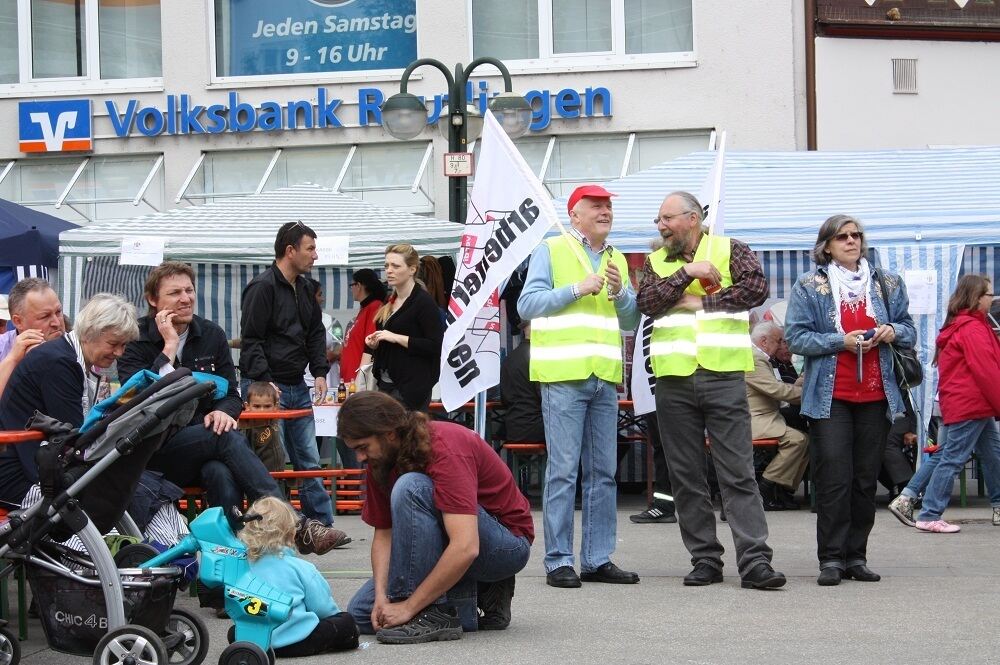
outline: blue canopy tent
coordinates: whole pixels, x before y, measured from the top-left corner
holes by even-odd
[[[930,365],[936,333],[943,321],[949,296],[962,272],[982,272],[1000,280],[1000,147],[848,152],[727,152],[725,163],[724,233],[747,242],[758,254],[771,283],[771,296],[785,298],[798,275],[812,267],[808,257],[821,222],[834,213],[847,213],[858,217],[865,225],[869,245],[877,249],[883,263],[892,271],[927,270],[936,272],[936,313],[914,316],[918,329],[920,354],[927,378],[915,396],[926,421],[936,387],[936,375]],[[602,183],[617,195],[611,242],[623,252],[646,252],[657,234],[653,221],[666,194],[677,189],[698,193],[715,159],[715,152],[698,152],[667,162],[620,180]]]
[[[0,199],[0,293],[8,293],[10,289],[18,280],[28,276],[36,276],[47,277],[49,268],[57,266],[59,253],[58,246],[60,232],[78,227],[77,225],[47,214],[4,200]]]

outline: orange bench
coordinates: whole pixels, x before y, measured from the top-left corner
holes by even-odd
[[[546,468],[546,446],[544,442],[507,441],[501,445],[501,449],[510,452],[512,456],[512,469],[514,478],[522,492],[527,498],[530,482],[530,474],[532,465],[538,468],[539,484],[543,493]],[[528,479],[522,483],[521,472],[525,467],[528,471]]]

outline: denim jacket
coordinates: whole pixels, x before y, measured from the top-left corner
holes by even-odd
[[[844,348],[844,334],[836,329],[836,315],[826,268],[819,267],[798,277],[793,288],[787,311],[784,332],[791,352],[804,356],[804,381],[801,412],[803,416],[815,419],[829,419],[833,395],[837,356]],[[884,270],[883,277],[889,293],[887,314],[886,301],[877,277],[879,269],[871,265],[870,290],[878,296],[872,302],[876,321],[879,325],[888,323],[894,328],[896,345],[902,348],[913,348],[916,342],[916,332],[913,321],[908,312],[908,298],[904,282],[896,275]],[[879,347],[879,359],[884,389],[888,402],[887,418],[891,421],[905,412],[904,402],[896,383],[891,351],[885,343]]]

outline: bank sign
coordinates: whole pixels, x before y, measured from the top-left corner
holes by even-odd
[[[219,74],[226,76],[251,76],[389,69],[401,69],[417,58],[416,27],[416,0],[229,0],[215,5],[222,8],[217,19],[229,32],[217,43],[223,57]]]
[[[356,109],[341,108],[343,101],[326,88],[318,87],[314,98],[285,101],[264,101],[256,105],[241,100],[237,91],[228,92],[226,103],[200,104],[189,94],[168,94],[163,106],[143,105],[136,98],[120,102],[108,99],[103,102],[115,138],[144,137],[331,129],[344,127],[346,122],[353,126],[378,126],[382,125],[381,106],[385,99],[384,93],[376,88],[359,88]],[[22,152],[55,152],[92,149],[92,125],[91,100],[61,100],[46,102],[19,102],[19,137]],[[597,86],[579,91],[569,88],[556,91],[534,90],[524,94],[532,109],[531,131],[539,131],[549,126],[553,118],[572,119],[612,115],[612,98],[608,88]],[[466,98],[484,114],[490,98],[498,93],[489,90],[485,81],[467,83]],[[448,95],[439,94],[429,101],[428,124],[436,124],[447,107]]]

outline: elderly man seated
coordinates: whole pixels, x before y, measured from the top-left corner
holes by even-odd
[[[765,510],[785,510],[799,508],[792,496],[801,481],[808,462],[807,437],[804,433],[787,425],[780,411],[783,402],[797,404],[801,402],[802,390],[802,377],[792,384],[782,382],[770,364],[770,360],[781,344],[783,337],[782,329],[772,322],[766,321],[756,325],[750,333],[753,345],[754,369],[746,375],[746,387],[751,419],[752,435],[754,439],[776,438],[779,442],[777,454],[764,471],[758,483]]]

